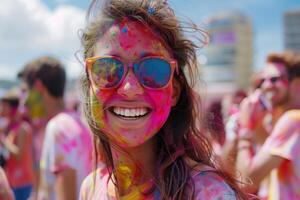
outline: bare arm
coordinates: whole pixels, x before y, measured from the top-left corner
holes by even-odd
[[[243,178],[246,178],[242,181],[247,182],[251,181],[252,185],[243,185],[243,189],[248,192],[255,192],[259,186],[260,182],[274,169],[280,166],[281,164],[285,159],[281,157],[273,155],[272,155],[268,152],[263,150],[263,149],[256,154],[254,158],[252,158],[250,150],[251,149],[246,146],[250,146],[247,141],[241,141],[240,145],[239,146],[241,147],[238,152],[237,161],[237,168],[238,170],[241,174]]]
[[[55,186],[55,191],[57,199],[58,200],[76,200],[77,189],[76,186],[76,172],[74,169],[68,168],[69,169],[65,169],[57,173],[56,177]]]
[[[0,137],[0,141],[1,145],[7,149],[7,152],[8,150],[11,154],[15,155],[19,154],[19,148],[14,144],[8,140],[5,136],[1,135]]]
[[[16,142],[15,144],[10,141],[7,137],[1,137],[1,142],[7,149],[11,154],[13,156],[18,160],[23,156],[23,153],[25,153],[26,140],[32,140],[31,135],[31,129],[24,124],[23,124],[15,131],[17,131],[16,136],[17,134]]]

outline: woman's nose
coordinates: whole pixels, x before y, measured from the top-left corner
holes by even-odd
[[[124,79],[118,88],[117,92],[122,96],[128,99],[133,99],[142,94],[143,94],[144,90],[144,89],[139,82],[137,78],[134,74],[132,70],[129,70]]]

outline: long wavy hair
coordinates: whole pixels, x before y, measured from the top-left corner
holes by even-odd
[[[179,74],[175,74],[174,78],[177,80],[181,87],[181,91],[179,99],[176,105],[172,108],[169,116],[166,122],[162,128],[155,136],[157,140],[157,152],[158,158],[157,165],[158,171],[155,178],[156,188],[158,189],[163,200],[172,199],[176,200],[189,199],[193,199],[194,193],[194,187],[191,183],[191,175],[192,166],[188,164],[188,160],[194,163],[200,163],[209,166],[225,180],[233,189],[239,199],[246,199],[246,197],[238,188],[235,181],[230,176],[219,170],[212,158],[212,152],[210,143],[205,136],[200,130],[201,113],[199,109],[199,98],[195,98],[195,94],[192,89],[198,78],[198,66],[196,50],[204,45],[208,42],[208,35],[191,22],[178,21],[173,11],[165,0],[112,0],[100,1],[94,0],[91,4],[87,16],[87,25],[81,36],[84,58],[92,57],[93,55],[96,43],[101,37],[105,31],[115,23],[121,22],[125,18],[131,20],[140,22],[148,26],[161,37],[164,42],[171,50],[175,59],[177,60],[179,68]],[[114,172],[115,168],[111,152],[111,148],[117,147],[102,133],[96,121],[93,117],[91,108],[93,103],[97,105],[97,100],[90,96],[90,84],[87,72],[83,80],[83,89],[85,97],[84,106],[89,125],[94,135],[95,141],[94,140],[96,161],[100,154],[108,169],[110,176],[114,176]],[[189,40],[186,34],[191,34],[195,37]]]

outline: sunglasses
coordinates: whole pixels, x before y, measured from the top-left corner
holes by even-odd
[[[175,68],[178,75],[177,63],[174,59],[168,60],[162,57],[154,57],[156,56],[145,57],[131,64],[125,64],[122,60],[117,57],[111,56],[107,56],[103,57],[92,57],[86,59],[86,66],[88,70],[88,73],[91,78],[91,81],[101,89],[110,89],[118,87],[122,82],[131,67],[132,70],[139,82],[143,87],[150,89],[161,89],[167,86],[173,77],[174,72]]]
[[[260,88],[265,81],[269,81],[273,84],[275,84],[279,81],[284,80],[286,80],[284,76],[272,76],[274,77],[265,78],[261,78],[258,85],[259,85]]]

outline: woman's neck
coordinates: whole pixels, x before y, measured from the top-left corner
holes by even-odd
[[[115,169],[115,175],[119,189],[119,192],[121,196],[131,193],[135,188],[144,184],[148,182],[152,182],[155,172],[155,165],[157,158],[156,151],[155,146],[156,148],[156,141],[155,137],[145,142],[141,145],[136,147],[124,148],[126,152],[124,152],[114,148],[112,148],[112,153]]]

